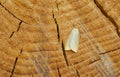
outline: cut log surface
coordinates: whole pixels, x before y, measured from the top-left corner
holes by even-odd
[[[120,20],[120,0],[0,0],[0,77],[120,77]],[[70,50],[66,52],[64,48],[67,39],[69,35],[73,28],[79,29],[80,34],[80,38],[79,47],[78,51],[75,53]]]

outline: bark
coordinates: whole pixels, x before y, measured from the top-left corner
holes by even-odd
[[[120,77],[120,59],[119,61],[120,53],[120,21],[119,23],[120,17],[120,0],[0,0],[0,77]],[[74,28],[78,28],[80,32],[80,38],[79,49],[77,53],[70,51],[65,51],[64,46],[67,38],[68,38],[70,31]]]

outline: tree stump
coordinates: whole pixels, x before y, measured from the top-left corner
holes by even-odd
[[[120,0],[0,0],[0,77],[120,77],[120,59],[119,61],[120,55],[120,17],[119,19],[120,13]],[[80,33],[80,37],[79,48],[77,53],[72,52],[71,50],[67,51],[64,49],[66,41],[70,33],[73,28],[78,28]]]

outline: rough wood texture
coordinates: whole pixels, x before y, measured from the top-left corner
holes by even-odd
[[[120,77],[120,34],[120,0],[0,0],[0,77]],[[64,45],[69,34],[73,27],[79,28],[81,39],[80,37],[79,52],[75,53],[71,51],[64,51]]]

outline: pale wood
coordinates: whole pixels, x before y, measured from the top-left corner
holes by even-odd
[[[120,59],[119,61],[120,55],[120,21],[119,23],[120,17],[120,0],[0,0],[0,77],[120,77]],[[68,36],[70,32],[74,27],[78,28],[80,32],[80,37],[79,49],[77,53],[70,51],[64,51],[64,45]]]

